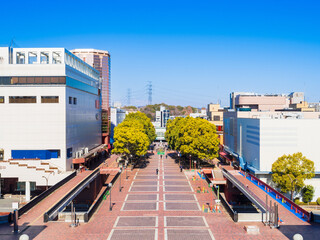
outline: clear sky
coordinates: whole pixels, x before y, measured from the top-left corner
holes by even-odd
[[[76,1],[62,0],[48,1],[1,1],[0,46],[8,46],[13,38],[18,47],[64,47],[68,49],[79,48],[94,48],[110,51],[112,59],[111,68],[112,101],[121,101],[126,105],[128,88],[131,88],[131,104],[146,105],[148,98],[146,87],[148,81],[152,81],[153,89],[153,103],[164,102],[170,104],[191,105],[197,107],[202,107],[211,102],[215,103],[220,100],[223,105],[228,105],[229,93],[233,91],[251,91],[259,93],[288,93],[294,91],[304,91],[308,102],[320,101],[320,2],[316,0],[297,1],[293,0],[255,0],[249,1],[227,0],[223,1],[153,0],[120,0]]]

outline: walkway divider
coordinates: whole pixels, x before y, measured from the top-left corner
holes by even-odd
[[[56,204],[48,211],[44,214],[44,222],[46,222],[51,221],[57,217],[58,213],[64,210],[76,196],[98,176],[100,175],[100,168],[98,168],[95,170],[88,176],[82,181],[78,184],[66,195]]]
[[[284,206],[290,211],[302,219],[306,221],[310,222],[311,218],[311,214],[292,201],[282,194],[267,184],[253,175],[249,173],[242,170],[241,169],[240,173],[249,180],[266,192],[278,202],[282,205]]]
[[[54,185],[50,187],[50,188],[43,192],[39,195],[33,199],[28,203],[19,209],[18,210],[18,217],[22,216],[24,213],[28,211],[56,190],[70,180],[76,176],[76,171],[74,171],[74,172]]]

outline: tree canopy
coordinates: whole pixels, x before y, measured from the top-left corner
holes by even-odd
[[[311,179],[315,175],[315,171],[314,162],[310,160],[303,156],[301,152],[290,155],[284,155],[278,158],[272,165],[272,180],[281,190],[281,191],[285,193],[290,192],[291,194],[291,200],[293,200],[293,196],[295,192],[300,191],[304,185],[304,181],[307,179]]]
[[[146,154],[152,138],[154,141],[155,130],[149,119],[143,113],[137,112],[139,113],[131,113],[126,116],[125,120],[114,129],[114,148],[112,151],[113,153],[125,155],[128,159],[131,155],[134,157],[139,157]]]
[[[212,159],[218,156],[219,145],[219,141],[216,132],[216,126],[210,123],[206,120],[199,118],[190,118],[192,117],[181,118],[177,117],[172,121],[169,120],[167,124],[166,137],[167,141],[171,148],[180,151],[182,154],[199,158],[200,159],[207,160]]]
[[[151,144],[156,138],[156,134],[155,129],[149,118],[144,113],[140,112],[135,112],[137,113],[129,113],[126,117],[124,121],[124,122],[129,121],[136,120],[140,122],[143,126],[144,130],[147,135],[149,139],[149,144]]]
[[[302,195],[303,201],[304,203],[308,203],[313,199],[315,190],[314,191],[314,187],[311,185],[307,185],[302,189],[301,193],[302,191]]]

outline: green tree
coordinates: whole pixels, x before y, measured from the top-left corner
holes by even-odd
[[[219,141],[218,137],[216,133],[216,129],[215,125],[211,124],[206,120],[199,118],[195,118],[187,117],[185,118],[176,118],[172,121],[169,121],[167,125],[166,138],[170,146],[174,149],[179,151],[183,154],[188,156],[190,155],[197,158],[201,159],[206,160],[212,159],[218,156],[219,145]]]
[[[295,192],[300,191],[303,186],[306,179],[310,179],[315,176],[315,171],[314,162],[310,160],[303,156],[301,152],[290,155],[284,155],[278,158],[272,165],[272,180],[281,190],[281,191],[285,193],[290,192],[291,196],[291,201]]]
[[[314,187],[311,185],[307,185],[302,189],[301,193],[302,192],[303,201],[304,203],[308,203],[313,199],[315,190],[314,191]]]
[[[149,138],[145,133],[141,123],[134,121],[127,121],[129,122],[124,122],[119,125],[115,128],[114,137],[115,142],[114,143],[114,148],[111,153],[120,154],[126,156],[128,160],[130,155],[135,157],[139,157],[146,154],[149,146]]]
[[[135,112],[137,113],[129,113],[126,117],[124,121],[124,122],[133,120],[137,120],[138,121],[142,124],[145,131],[149,139],[149,144],[150,144],[155,140],[156,136],[155,128],[154,127],[149,118],[144,113],[140,112]]]

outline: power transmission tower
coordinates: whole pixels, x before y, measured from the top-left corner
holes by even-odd
[[[127,90],[127,105],[130,106],[131,104],[131,90],[129,87]]]
[[[150,81],[149,80],[147,86],[148,100],[148,105],[151,105],[152,103],[152,82]]]

